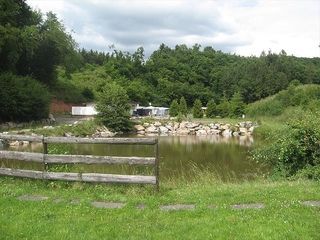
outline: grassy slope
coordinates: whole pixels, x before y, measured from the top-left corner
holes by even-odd
[[[152,188],[147,187],[129,186],[94,185],[74,183],[44,182],[22,179],[16,179],[0,177],[0,239],[319,239],[320,217],[320,209],[302,206],[299,201],[306,200],[320,200],[320,183],[307,181],[295,182],[257,182],[237,184],[209,183],[201,182],[177,185],[164,183],[159,194],[154,193]],[[159,205],[171,203],[192,203],[197,205],[196,210],[175,212],[163,212],[159,210]],[[122,201],[128,203],[124,209],[96,209],[90,206],[90,200]],[[258,210],[234,210],[230,208],[230,204],[264,202],[267,208]],[[50,197],[48,201],[38,202],[23,202],[16,199],[16,197],[24,194],[41,194]],[[134,207],[140,203],[146,203],[147,209],[139,210]],[[79,199],[81,203],[75,206],[69,202],[73,199]],[[217,209],[206,209],[209,204],[217,205]],[[62,203],[53,203],[56,198],[62,198]]]

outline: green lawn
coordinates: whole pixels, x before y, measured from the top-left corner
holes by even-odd
[[[95,185],[78,183],[46,182],[31,180],[0,177],[0,239],[125,239],[320,239],[320,207],[308,207],[300,204],[305,200],[320,200],[320,182],[298,181],[291,182],[287,181],[280,182],[258,181],[241,183],[237,184],[199,181],[191,183],[162,183],[160,193],[154,193],[152,186]],[[98,209],[91,206],[90,202],[95,200],[125,202],[126,206],[121,209]],[[159,209],[159,205],[181,203],[196,204],[196,209],[173,212],[164,212]],[[265,209],[254,209],[238,210],[232,209],[230,205],[240,203],[265,203]],[[19,201],[17,197],[26,194],[47,195],[50,199],[40,202]],[[136,208],[139,203],[144,203],[147,207],[141,210]],[[73,204],[69,202],[76,199],[80,200],[80,204]],[[216,205],[216,209],[208,209],[207,205]],[[58,198],[61,202],[55,203]]]

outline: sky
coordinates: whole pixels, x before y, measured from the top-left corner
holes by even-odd
[[[140,46],[144,47],[147,56],[157,49],[161,43],[173,47],[178,44],[184,44],[191,46],[197,43],[203,46],[211,46],[215,49],[244,56],[259,55],[263,50],[278,53],[283,49],[290,55],[302,57],[320,57],[320,0],[26,0],[32,8],[40,10],[44,13],[50,11],[55,12],[66,28],[72,35],[81,48],[103,51],[110,51],[110,46],[114,45],[116,49],[133,52]]]

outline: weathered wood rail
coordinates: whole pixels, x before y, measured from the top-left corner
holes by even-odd
[[[8,151],[4,150],[0,151],[0,159],[12,159],[16,160],[43,163],[45,167],[48,164],[67,164],[71,163],[76,164],[122,164],[135,165],[154,166],[154,176],[136,175],[124,175],[110,174],[88,173],[55,172],[27,170],[8,168],[0,168],[0,175],[23,177],[37,179],[75,181],[107,183],[123,183],[146,184],[155,184],[157,191],[159,188],[159,167],[158,144],[158,140],[155,138],[89,138],[67,137],[51,137],[37,136],[15,135],[0,134],[0,139],[10,141],[20,141],[41,142],[43,145],[43,153],[24,152],[14,151]],[[48,144],[51,143],[96,144],[127,144],[150,145],[154,146],[154,157],[136,157],[132,156],[128,157],[116,156],[73,155],[53,154],[48,154]]]

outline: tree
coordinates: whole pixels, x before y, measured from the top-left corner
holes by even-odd
[[[188,112],[187,105],[185,98],[183,96],[180,98],[179,111],[182,115],[186,117]]]
[[[227,117],[229,114],[230,108],[230,104],[228,100],[225,95],[224,95],[220,102],[217,106],[217,112],[220,117]]]
[[[178,115],[179,111],[179,105],[177,100],[175,99],[174,99],[171,104],[170,106],[169,113],[171,117],[176,117]]]
[[[102,89],[102,91],[98,93],[98,98],[96,107],[98,112],[98,119],[107,127],[111,130],[116,131],[121,131],[126,132],[131,130],[132,125],[130,119],[130,111],[131,107],[129,103],[129,99],[125,90],[119,85],[115,83],[110,83],[105,85]]]
[[[215,100],[211,100],[207,103],[206,116],[206,117],[210,118],[214,118],[217,114],[217,107],[214,101]]]
[[[0,111],[0,122],[5,121],[19,121],[24,122],[34,120],[38,120],[43,119],[48,117],[50,96],[47,88],[34,79],[30,77],[24,77],[15,75],[11,73],[2,73],[0,76],[0,100],[1,104]]]
[[[239,92],[235,92],[233,96],[230,101],[230,109],[229,113],[230,117],[241,117],[242,114],[244,114],[245,106],[244,102],[243,102],[241,94]]]
[[[200,100],[198,99],[196,99],[194,103],[193,110],[193,117],[196,118],[202,118],[203,116],[202,104]]]

